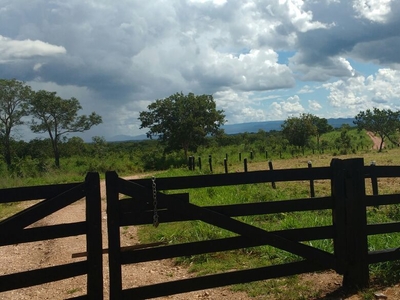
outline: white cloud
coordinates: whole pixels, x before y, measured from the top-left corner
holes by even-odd
[[[298,31],[302,32],[306,32],[310,30],[318,29],[323,28],[327,28],[330,26],[317,21],[313,21],[313,15],[312,11],[307,11],[303,10],[304,2],[303,0],[279,0],[279,8],[286,11],[288,16],[292,23]]]
[[[307,85],[303,86],[298,92],[299,94],[303,94],[312,93],[314,92],[314,89]]]
[[[40,69],[40,68],[44,65],[40,63],[36,63],[33,67],[34,72],[35,71],[39,71]]]
[[[244,92],[236,91],[229,89],[227,90],[218,92],[214,94],[214,99],[217,104],[217,109],[224,109],[226,116],[227,121],[228,119],[228,124],[242,123],[247,122],[259,121],[268,120],[264,110],[255,106],[256,103],[259,103],[259,99],[253,99],[253,93],[249,92]]]
[[[400,71],[389,69],[380,69],[374,76],[372,75],[365,78],[364,76],[359,76],[322,85],[330,92],[328,99],[331,105],[343,112],[343,116],[356,115],[359,111],[374,107],[383,108],[392,108],[398,105],[398,98],[400,94]]]
[[[308,105],[310,110],[314,111],[318,111],[322,109],[322,107],[318,101],[314,100],[308,100]]]
[[[389,13],[391,12],[391,6],[392,0],[353,0],[353,7],[359,17],[364,18],[376,22],[385,22]]]
[[[19,59],[24,59],[33,57],[38,56],[52,56],[66,53],[66,49],[61,46],[52,45],[43,41],[26,39],[28,40],[14,40],[0,35],[0,62],[6,62]]]
[[[300,102],[300,98],[296,95],[293,96],[289,97],[286,101],[277,102],[277,101],[273,102],[270,106],[271,114],[269,115],[273,114],[274,115],[273,120],[279,120],[291,115],[297,115],[306,111]]]

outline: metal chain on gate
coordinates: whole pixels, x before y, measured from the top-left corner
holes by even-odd
[[[153,219],[153,226],[157,228],[159,224],[159,218],[157,206],[157,190],[156,183],[156,179],[153,175],[152,179],[152,183],[153,201],[153,212],[154,210]]]

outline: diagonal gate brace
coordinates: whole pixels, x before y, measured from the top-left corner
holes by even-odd
[[[287,239],[276,234],[273,234],[260,228],[250,225],[209,209],[200,207],[190,203],[186,203],[177,200],[175,201],[169,201],[167,206],[169,210],[171,210],[178,214],[191,215],[191,217],[196,218],[207,223],[230,231],[238,234],[244,237],[255,240],[262,241],[269,245],[294,254],[327,268],[332,269],[336,269],[336,259],[332,254],[298,242]],[[163,197],[171,197],[160,193],[158,196]]]

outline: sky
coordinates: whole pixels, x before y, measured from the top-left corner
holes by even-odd
[[[103,123],[82,135],[88,141],[93,136],[112,137],[118,135],[142,135],[148,130],[140,128],[139,113],[146,110],[148,105],[157,99],[163,99],[177,92],[213,95],[217,108],[224,110],[228,124],[263,121],[282,120],[307,112],[323,118],[354,117],[358,112],[375,107],[382,109],[400,110],[400,1],[395,0],[134,0],[0,0],[0,78],[24,81],[35,90],[54,91],[63,98],[77,97],[83,108],[80,113],[89,114],[94,111],[103,117]],[[25,138],[34,134],[22,128],[15,133]]]

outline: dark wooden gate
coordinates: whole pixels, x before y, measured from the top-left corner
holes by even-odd
[[[270,202],[264,202],[232,205],[199,207],[191,203],[187,194],[165,194],[158,191],[243,184],[298,180],[309,180],[313,178],[329,179],[331,175],[330,167],[324,168],[263,171],[243,173],[167,178],[159,178],[156,182],[157,191],[154,190],[154,182],[150,179],[145,179],[128,181],[122,179],[114,172],[106,173],[109,247],[110,299],[144,299],[233,284],[280,277],[326,269],[333,269],[341,273],[340,262],[335,255],[306,245],[299,241],[335,238],[334,226],[328,226],[286,230],[269,232],[237,220],[232,217],[282,212],[327,209],[333,209],[332,197],[327,197]],[[127,289],[122,290],[121,265],[191,255],[223,251],[257,246],[269,245],[295,254],[305,259],[298,262],[230,272]],[[236,237],[179,244],[127,251],[121,251],[120,240],[120,226],[150,224],[154,222],[154,195],[156,195],[157,207],[157,215],[161,222],[175,222],[191,220],[200,220],[207,223],[236,233]],[[119,194],[129,196],[120,200]]]
[[[0,203],[7,203],[23,201],[45,199],[38,203],[0,222],[0,246],[73,236],[86,235],[87,253],[87,260],[61,265],[9,274],[0,276],[0,292],[32,286],[87,274],[87,295],[74,298],[79,299],[103,299],[102,241],[100,183],[98,173],[88,173],[85,182],[79,183],[4,189],[0,190]],[[26,227],[59,210],[83,198],[86,198],[86,220],[81,222],[31,228]]]

